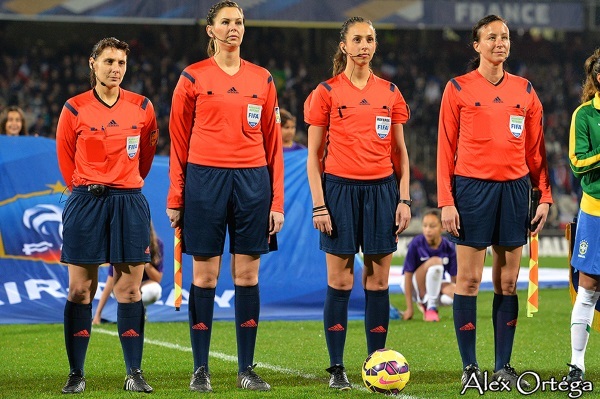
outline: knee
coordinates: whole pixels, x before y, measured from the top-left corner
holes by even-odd
[[[457,289],[459,285],[461,289],[461,293],[464,295],[472,296],[477,294],[479,289],[480,284],[480,280],[474,277],[469,277],[471,278],[464,278],[459,284],[457,281]]]
[[[383,291],[388,289],[389,287],[389,281],[383,280],[384,279],[370,280],[369,279],[365,282],[365,286],[364,288],[371,291]],[[352,289],[352,285],[348,286],[347,284],[346,286],[347,288],[342,288],[340,289],[348,290]]]
[[[517,281],[516,279],[512,279],[510,280],[501,282],[500,287],[503,296],[504,295],[513,295],[516,293],[517,285]]]
[[[345,291],[352,290],[354,281],[353,275],[328,275],[327,281],[329,286],[337,290],[341,290]],[[363,284],[367,287],[375,287],[379,284],[369,278],[363,278]],[[378,288],[372,288],[375,290]]]
[[[600,293],[595,291],[586,289],[580,286],[579,285],[576,298],[576,302],[581,304],[582,306],[590,308],[596,306],[596,302],[598,301],[598,297]]]
[[[194,277],[193,281],[193,285],[197,287],[208,289],[212,289],[216,287],[217,283],[217,279],[215,278],[211,278],[207,276],[206,277],[202,276],[203,277]]]
[[[75,286],[71,285],[69,288],[67,299],[71,302],[79,304],[89,303],[91,300],[91,292],[90,287],[84,286],[78,286],[80,285]]]
[[[234,276],[234,285],[247,287],[254,286],[258,284],[258,274],[256,273],[245,273]]]
[[[428,268],[427,273],[428,276],[440,277],[442,276],[444,271],[444,267],[440,264],[436,265],[435,265]]]
[[[122,286],[118,287],[115,285],[113,292],[118,302],[125,303],[131,303],[139,301],[140,295],[141,297],[139,285],[132,285]]]
[[[80,304],[88,303],[90,298],[89,290],[88,292],[82,291],[72,292],[70,289],[67,299],[71,302],[75,303]]]

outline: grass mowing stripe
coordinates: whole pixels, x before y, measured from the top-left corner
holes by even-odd
[[[259,364],[263,368],[282,373],[301,377],[307,379],[319,379],[316,375],[304,373],[296,370],[268,364],[261,363]],[[186,352],[192,352],[191,347],[185,347],[180,345],[167,342],[149,339],[145,338],[145,344],[150,344]],[[237,356],[233,356],[218,352],[211,351],[209,356],[217,358],[221,360],[232,362],[237,362]],[[98,328],[94,328],[94,332],[98,332],[109,335],[118,336],[118,332]]]
[[[320,378],[313,374],[304,373],[300,371],[269,364],[267,364],[261,362],[260,367],[284,374],[298,376],[306,379],[315,380],[319,380]],[[167,342],[144,338],[144,343],[163,347],[168,349],[172,349],[184,352],[192,352],[191,347],[184,347],[184,346]],[[209,356],[217,358],[224,361],[237,362],[237,356],[233,356],[218,352],[211,351]],[[95,332],[118,337],[118,332],[95,327],[93,331]],[[357,384],[352,384],[352,389],[367,391],[365,386]],[[417,397],[405,395],[399,395],[395,398],[402,399],[422,399]]]

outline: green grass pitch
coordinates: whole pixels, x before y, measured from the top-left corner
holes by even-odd
[[[363,387],[360,372],[362,363],[367,356],[363,321],[350,321],[346,346],[345,363],[354,389],[348,392],[330,391],[327,386],[328,374],[323,370],[329,365],[321,321],[264,321],[260,323],[255,360],[258,364],[256,371],[274,387],[270,393],[245,392],[235,388],[237,370],[234,327],[232,322],[216,322],[214,326],[210,365],[215,398],[373,398],[375,394],[367,392]],[[64,348],[63,328],[61,324],[45,325],[0,325],[0,351],[2,362],[0,377],[0,398],[64,398],[60,391],[68,373],[68,365]],[[420,319],[409,321],[391,320],[387,346],[400,352],[407,358],[411,368],[411,379],[400,398],[459,398],[461,365],[454,333],[451,309],[442,306],[440,323],[426,323]],[[520,312],[512,364],[518,371],[533,370],[546,380],[553,376],[559,381],[567,372],[566,362],[570,360],[570,301],[567,289],[547,289],[540,292],[540,311],[531,318],[525,316],[526,291],[519,292]],[[192,398],[201,395],[188,389],[193,366],[187,323],[161,323],[149,321],[147,325],[143,367],[147,381],[155,388],[152,398]],[[115,324],[94,326],[86,363],[87,390],[80,398],[124,398],[145,395],[125,393],[122,389],[125,371]],[[481,369],[491,371],[494,362],[491,314],[492,292],[482,292],[478,300],[477,351]],[[598,333],[592,331],[588,348],[586,379],[600,385],[600,339]],[[535,398],[567,398],[566,392],[551,393],[547,391],[529,395]],[[405,308],[403,295],[392,295],[392,303],[400,309]],[[519,393],[488,393],[495,398],[519,398]],[[480,397],[476,391],[468,391],[464,398]]]

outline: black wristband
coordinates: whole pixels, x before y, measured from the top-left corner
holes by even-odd
[[[412,199],[400,199],[399,202],[400,203],[408,205],[410,208],[412,204]]]

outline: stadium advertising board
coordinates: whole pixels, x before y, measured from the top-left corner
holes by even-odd
[[[287,0],[283,1],[259,1],[239,2],[250,24],[286,26],[322,26],[329,24],[336,27],[348,17],[358,15],[371,19],[374,23],[388,27],[437,29],[441,28],[470,29],[475,22],[485,15],[496,14],[508,20],[512,29],[533,27],[580,31],[585,27],[583,1],[468,1],[446,0],[373,1],[367,0],[340,0],[324,2],[320,0]],[[69,0],[37,2],[22,0],[0,0],[0,19],[66,21],[73,22],[79,20],[116,23],[147,22],[170,24],[193,24],[205,17],[214,0],[130,0],[126,1],[116,0],[73,1]]]
[[[0,135],[0,323],[60,323],[63,319],[63,311],[68,289],[68,267],[59,261],[62,242],[62,213],[68,193],[58,168],[55,141],[47,138],[27,136],[12,137]],[[318,233],[311,224],[312,202],[305,173],[306,149],[286,154],[285,195],[286,220],[282,232],[278,234],[279,250],[262,257],[260,279],[261,319],[321,319],[327,285],[325,255],[318,248]],[[158,235],[164,242],[164,274],[161,282],[163,298],[147,308],[150,321],[188,321],[187,301],[192,274],[190,256],[183,255],[183,300],[180,312],[174,311],[173,232],[165,212],[168,183],[168,157],[157,156],[143,189],[149,203],[154,224]],[[216,319],[234,320],[234,285],[229,271],[230,259],[227,244],[222,264],[223,268],[217,287],[214,313]],[[361,318],[364,313],[364,294],[361,288],[362,262],[358,257],[355,263],[355,285],[350,302],[350,318]],[[116,322],[116,301],[111,297],[102,314],[103,318]],[[99,272],[100,289],[96,292],[96,301],[100,296],[109,266],[101,266]]]

